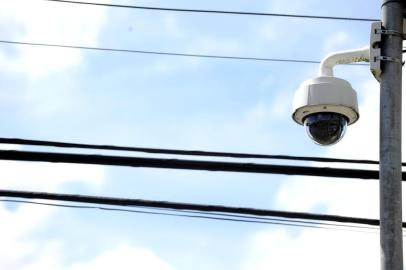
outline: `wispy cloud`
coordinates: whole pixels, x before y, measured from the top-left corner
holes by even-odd
[[[0,12],[2,19],[2,23],[21,30],[20,31],[6,32],[1,38],[19,41],[64,44],[78,44],[86,46],[95,46],[98,41],[98,35],[105,21],[107,11],[103,8],[94,8],[85,6],[79,7],[67,4],[50,3],[45,1],[26,1],[18,0],[14,1],[5,1]],[[16,53],[10,54],[4,49],[0,51],[0,68],[10,72],[24,73],[28,78],[33,79],[40,78],[67,68],[79,65],[83,59],[82,52],[78,50],[69,50],[54,48],[44,48],[38,47],[20,46],[15,49]]]

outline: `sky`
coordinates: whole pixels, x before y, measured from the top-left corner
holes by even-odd
[[[348,128],[345,137],[336,145],[329,147],[316,146],[306,135],[303,127],[294,123],[291,118],[293,94],[302,81],[317,76],[318,64],[310,64],[195,58],[0,44],[0,131],[2,137],[147,147],[362,159],[379,159],[379,85],[366,66],[340,66],[335,68],[335,76],[349,81],[358,93],[360,120]],[[251,270],[274,269],[379,269],[379,236],[377,232],[370,233],[316,228],[296,228],[280,225],[254,224],[95,210],[77,209],[0,202],[0,216],[3,228],[0,232],[0,269],[43,269],[74,270],[91,269],[144,269],[148,270],[227,269]],[[320,60],[330,52],[361,47],[369,44],[370,23],[366,22],[148,11],[55,3],[39,0],[0,0],[0,40],[185,53],[315,60]],[[95,195],[260,208],[374,218],[379,216],[378,181],[332,178],[115,167],[84,165],[0,161],[1,171],[0,189],[10,189]],[[369,18],[380,18],[380,1],[355,0],[351,1],[292,0],[288,2],[283,0],[172,1],[96,0],[101,3],[127,4],[175,8],[208,9]],[[0,145],[0,149],[56,151],[61,149]],[[324,164],[255,160],[262,163],[320,166]],[[330,164],[336,167],[378,168],[372,166]],[[71,149],[65,151],[84,153]]]

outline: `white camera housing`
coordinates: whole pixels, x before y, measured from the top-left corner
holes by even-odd
[[[334,113],[342,115],[346,117],[348,121],[348,125],[355,123],[359,118],[357,95],[350,83],[345,80],[331,76],[322,76],[304,81],[300,86],[295,93],[293,107],[294,111],[292,117],[295,122],[303,126],[306,118],[309,115],[317,113]]]
[[[328,55],[321,61],[319,68],[319,76],[313,79],[308,80],[302,83],[295,93],[292,118],[297,123],[304,126],[309,137],[317,144],[325,146],[335,144],[344,136],[347,125],[355,123],[359,118],[357,95],[350,83],[333,75],[333,67],[340,64],[348,64],[358,62],[368,62],[370,58],[370,45],[362,48],[335,52]]]

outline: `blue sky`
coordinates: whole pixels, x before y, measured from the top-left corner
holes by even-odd
[[[335,69],[336,76],[350,81],[358,93],[361,117],[358,123],[348,128],[346,135],[340,143],[328,148],[317,146],[310,141],[302,128],[291,120],[291,105],[294,91],[303,80],[316,76],[318,66],[311,64],[258,62],[117,53],[8,45],[2,44],[0,48],[0,103],[1,136],[49,140],[153,147],[311,156],[378,159],[378,128],[379,86],[365,66],[342,66]],[[250,224],[88,210],[77,210],[2,203],[0,207],[0,215],[5,228],[0,235],[5,244],[0,247],[0,265],[2,269],[54,269],[69,270],[92,269],[200,269],[379,269],[379,235],[316,229],[300,229],[281,226]],[[159,12],[72,5],[35,0],[2,0],[0,11],[1,40],[6,40],[190,53],[278,58],[319,60],[332,51],[361,47],[369,43],[370,23],[286,18]],[[57,164],[19,163],[2,161],[2,188],[47,191],[175,201],[315,212],[376,218],[378,214],[377,182],[287,176],[127,168]],[[185,1],[99,1],[107,3],[170,7],[232,10],[370,18],[380,18],[380,1],[289,1]],[[3,146],[12,149],[35,149],[30,147]]]

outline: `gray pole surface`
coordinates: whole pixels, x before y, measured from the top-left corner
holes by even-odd
[[[382,56],[393,57],[391,59],[382,61],[382,72],[380,88],[380,236],[381,258],[381,270],[399,270],[403,269],[402,226],[402,194],[401,171],[401,132],[402,68],[402,64],[392,59],[403,59],[402,58],[402,36],[391,34],[382,34]],[[383,29],[395,31],[399,33],[403,33],[403,4],[401,0],[382,0],[382,21]]]

